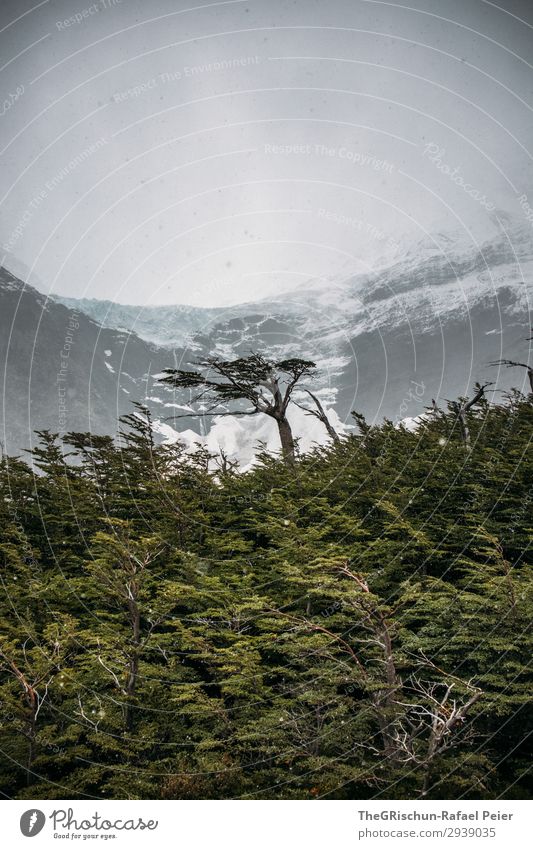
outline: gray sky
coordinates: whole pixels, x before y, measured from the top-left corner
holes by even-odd
[[[48,0],[2,0],[0,27],[2,98],[0,125],[2,163],[0,245],[33,271],[29,282],[58,293],[111,299],[126,303],[187,303],[210,306],[243,302],[290,289],[310,279],[357,272],[400,254],[407,244],[449,230],[474,243],[495,233],[502,210],[520,220],[524,215],[523,193],[533,207],[531,134],[532,116],[533,8],[526,2],[489,3],[484,0],[412,0],[413,5],[373,0],[240,0],[206,3],[165,0]]]

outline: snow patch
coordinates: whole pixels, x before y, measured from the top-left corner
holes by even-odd
[[[218,456],[222,448],[230,459],[239,461],[240,471],[246,472],[256,464],[256,455],[261,442],[269,453],[275,454],[280,452],[279,436],[276,424],[271,418],[258,414],[257,416],[243,417],[233,416],[215,417],[208,433],[204,437],[190,429],[180,432],[160,420],[154,421],[154,431],[164,437],[163,442],[167,444],[181,442],[189,453],[195,451],[199,444],[206,448],[209,452]],[[304,454],[317,445],[328,444],[330,440],[323,425],[314,417],[308,415],[297,407],[293,407],[288,416],[294,437],[299,440],[299,450]],[[335,410],[329,409],[327,413],[329,420],[340,436],[349,433],[349,427],[341,422]]]
[[[396,423],[395,427],[398,428],[403,427],[410,432],[416,432],[420,426],[431,419],[433,413],[423,413],[419,415],[412,417],[407,417],[403,419]]]
[[[194,409],[189,406],[176,403],[168,402],[164,402],[164,406],[168,408],[172,408],[182,410],[186,412],[194,413]]]

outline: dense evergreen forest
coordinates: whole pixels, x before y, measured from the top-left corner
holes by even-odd
[[[44,431],[30,461],[4,456],[0,471],[1,635],[0,644],[0,785],[4,796],[20,798],[285,799],[531,798],[531,675],[533,603],[531,573],[533,398],[515,392],[490,405],[482,395],[472,407],[460,401],[429,414],[414,432],[388,421],[372,427],[357,415],[353,434],[291,461],[262,454],[254,470],[240,474],[227,459],[155,444],[148,412],[140,407],[122,420],[122,439],[70,433],[62,439]]]

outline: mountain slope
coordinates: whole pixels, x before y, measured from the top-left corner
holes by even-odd
[[[84,314],[48,300],[33,288],[27,286],[4,268],[0,268],[0,363],[2,367],[1,435],[5,449],[13,453],[31,445],[34,440],[32,431],[47,428],[55,432],[74,430],[92,430],[98,433],[115,433],[117,416],[131,410],[131,400],[142,400],[152,373],[168,365],[168,352],[149,344],[130,333],[103,328]]]
[[[275,360],[297,355],[316,362],[321,372],[313,386],[337,423],[349,420],[354,408],[376,422],[387,416],[395,421],[418,414],[434,397],[440,401],[469,393],[475,380],[496,380],[499,389],[527,388],[525,370],[494,369],[488,363],[501,358],[527,360],[531,304],[533,297],[533,250],[530,228],[520,223],[480,248],[443,234],[408,248],[394,264],[370,273],[333,281],[326,287],[323,282],[307,283],[281,296],[223,309],[180,306],[127,306],[91,299],[56,298],[48,301],[35,290],[25,286],[5,269],[0,273],[1,334],[0,362],[5,363],[4,414],[7,442],[12,446],[28,445],[32,428],[46,426],[59,431],[57,376],[60,366],[60,353],[73,313],[79,326],[75,331],[65,384],[68,396],[67,429],[87,429],[114,434],[117,416],[131,409],[130,401],[143,401],[151,408],[162,438],[175,438],[178,432],[191,431],[183,437],[191,445],[199,432],[212,449],[215,435],[248,461],[262,424],[253,418],[245,428],[240,420],[226,419],[223,427],[209,419],[205,424],[187,416],[189,397],[157,382],[153,377],[168,365],[182,367],[209,354],[229,359],[258,351]],[[303,417],[296,433],[309,444],[311,418]]]
[[[153,306],[123,305],[107,300],[100,300],[92,298],[77,298],[62,297],[54,295],[53,300],[68,307],[83,312],[105,327],[130,330],[144,340],[163,346],[185,345],[196,332],[214,321],[223,319],[225,310],[221,308],[203,309],[185,305],[172,305],[163,307]]]

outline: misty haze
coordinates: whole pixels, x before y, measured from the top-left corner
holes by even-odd
[[[533,9],[525,0],[419,0],[415,6],[378,0],[232,0],[190,5],[179,0],[3,0],[0,12],[1,75],[0,362],[0,551],[3,559],[0,649],[0,785],[6,798],[27,799],[530,799],[531,723],[526,667],[531,657],[531,486],[533,235],[532,107]]]

